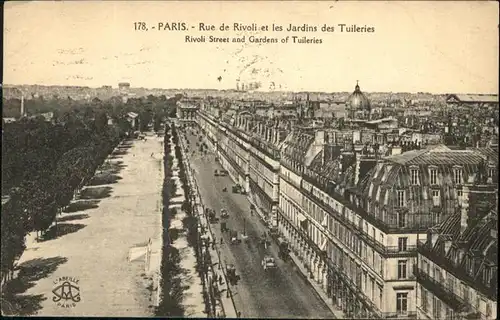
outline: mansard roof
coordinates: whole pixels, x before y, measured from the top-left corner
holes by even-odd
[[[473,150],[450,150],[428,149],[423,150],[413,150],[397,155],[390,156],[385,158],[389,161],[404,165],[435,165],[476,164],[485,158],[480,152]]]
[[[349,169],[355,164],[355,157],[353,153],[348,153],[343,151],[341,146],[327,146],[320,152],[316,156],[309,167],[309,169],[323,178],[342,186],[347,186],[352,177],[353,169]]]
[[[281,151],[283,155],[289,157],[295,161],[302,163],[304,162],[305,156],[310,146],[314,140],[314,135],[309,134],[300,130],[293,130],[287,137],[284,142]]]

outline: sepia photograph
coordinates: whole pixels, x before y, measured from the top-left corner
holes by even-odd
[[[498,261],[499,3],[492,1],[60,1],[7,1],[3,4],[1,268],[1,312],[3,317],[96,317],[187,318],[497,320]]]

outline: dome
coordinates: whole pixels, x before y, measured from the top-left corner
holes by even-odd
[[[349,109],[354,110],[363,110],[370,111],[370,102],[366,96],[362,93],[358,84],[356,84],[354,92],[350,95],[347,101],[347,105]]]

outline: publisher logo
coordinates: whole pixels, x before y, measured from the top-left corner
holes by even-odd
[[[79,280],[73,277],[60,277],[54,281],[54,289],[52,290],[53,296],[52,300],[59,306],[63,308],[71,308],[75,307],[77,303],[81,301],[80,293]]]

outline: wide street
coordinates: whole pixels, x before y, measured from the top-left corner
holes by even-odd
[[[267,318],[271,317],[312,318],[334,318],[332,313],[292,262],[286,262],[279,258],[277,245],[273,242],[267,249],[259,242],[260,237],[267,231],[257,214],[250,215],[250,204],[244,195],[231,193],[231,187],[233,183],[230,177],[214,177],[214,169],[221,169],[220,165],[215,160],[215,155],[210,151],[205,155],[201,155],[197,146],[198,137],[188,132],[189,148],[189,160],[195,175],[204,206],[216,210],[218,218],[223,207],[229,212],[230,216],[227,220],[227,227],[232,230],[237,231],[240,237],[245,229],[250,243],[230,244],[228,232],[223,234],[224,243],[220,245],[221,233],[219,223],[212,224],[212,229],[223,256],[223,260],[236,266],[236,272],[241,278],[237,285],[233,286],[234,298],[237,310],[241,312],[241,317],[258,317]],[[274,257],[277,263],[278,268],[273,270],[264,270],[260,264],[265,254]],[[223,187],[227,187],[227,192],[223,191]]]

